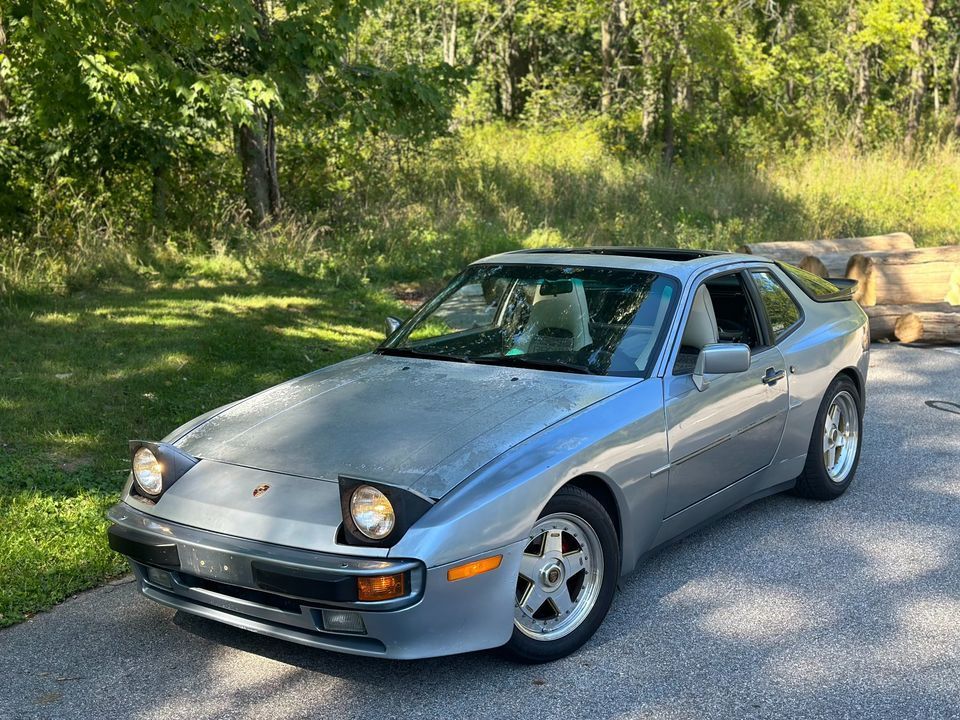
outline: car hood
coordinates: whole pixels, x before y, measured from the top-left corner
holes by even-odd
[[[340,363],[266,390],[205,419],[181,437],[172,439],[177,447],[196,457],[335,483],[339,475],[349,475],[407,488],[431,498],[440,498],[468,476],[516,444],[564,418],[639,381],[634,378],[585,376],[556,372],[369,354]]]

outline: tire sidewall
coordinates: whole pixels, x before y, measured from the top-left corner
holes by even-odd
[[[811,440],[809,452],[811,457],[815,459],[815,473],[825,493],[837,498],[845,492],[853,480],[857,470],[863,445],[864,431],[862,398],[855,384],[848,377],[840,377],[835,379],[826,392],[817,416]],[[845,479],[839,483],[831,479],[824,464],[822,446],[822,435],[827,413],[834,400],[844,390],[852,396],[856,408],[858,425],[858,435],[855,456],[850,469]]]
[[[593,497],[579,488],[571,486],[562,488],[547,504],[537,520],[558,513],[567,513],[576,516],[591,526],[599,539],[603,560],[603,576],[599,593],[592,609],[580,625],[567,635],[554,640],[543,641],[530,638],[514,626],[512,637],[505,647],[508,653],[517,660],[528,663],[549,662],[563,657],[577,650],[595,633],[605,617],[612,602],[620,572],[620,553],[618,537],[612,521],[602,505]]]

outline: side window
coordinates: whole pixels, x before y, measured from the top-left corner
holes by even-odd
[[[714,343],[743,343],[755,350],[763,346],[762,336],[757,325],[754,305],[747,291],[746,281],[740,272],[730,272],[708,279],[697,289],[686,322],[673,372],[674,376],[692,373],[699,353],[704,345]]]
[[[751,275],[756,284],[760,296],[770,322],[775,340],[779,340],[790,328],[800,320],[801,314],[799,308],[777,279],[772,273],[765,271],[751,271]]]

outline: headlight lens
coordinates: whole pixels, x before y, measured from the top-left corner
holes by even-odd
[[[140,447],[133,456],[133,471],[136,482],[143,491],[149,495],[159,495],[163,486],[162,477],[162,466],[152,451],[145,447]]]
[[[367,537],[374,540],[380,540],[388,536],[396,524],[396,519],[393,507],[386,495],[379,490],[368,485],[362,485],[353,492],[350,502],[351,517],[358,530]]]

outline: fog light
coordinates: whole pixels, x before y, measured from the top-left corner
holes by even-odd
[[[147,567],[146,572],[147,580],[151,583],[168,589],[172,589],[172,580],[169,572],[161,570],[151,567]]]
[[[324,629],[329,631],[336,632],[358,634],[366,634],[366,630],[361,616],[355,612],[323,609],[322,614],[322,618]]]
[[[362,601],[382,601],[400,597],[406,594],[405,574],[378,576],[357,577],[358,599]]]

